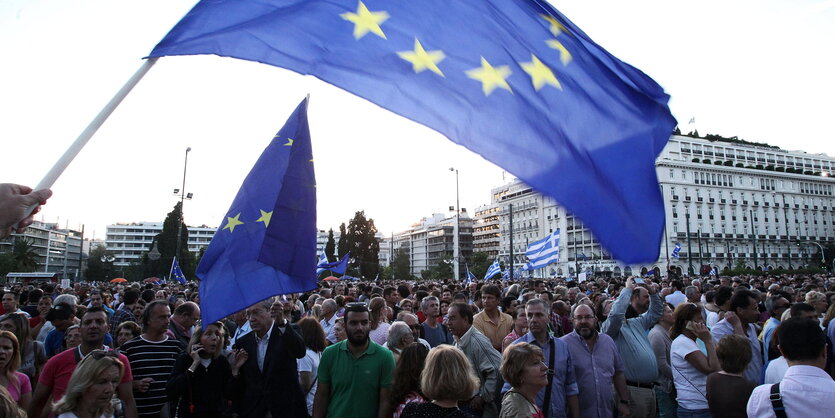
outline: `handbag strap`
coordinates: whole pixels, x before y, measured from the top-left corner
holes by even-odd
[[[548,383],[546,389],[542,410],[544,417],[548,417],[548,413],[550,408],[550,402],[551,398],[554,375],[555,349],[555,344],[552,336],[549,340],[549,352],[548,375]]]
[[[687,381],[689,385],[695,389],[697,393],[698,393],[707,400],[706,395],[696,386],[674,365],[673,365],[671,361],[671,366]]]
[[[770,390],[770,394],[769,398],[771,402],[774,411],[777,418],[787,418],[780,391],[780,382],[772,385]]]

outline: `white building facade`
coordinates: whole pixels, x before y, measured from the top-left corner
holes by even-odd
[[[113,266],[126,267],[133,263],[140,262],[144,254],[151,250],[154,237],[163,231],[163,222],[139,222],[137,223],[119,223],[107,226],[105,244],[107,251],[115,257]],[[213,227],[203,226],[188,226],[188,250],[197,256],[202,249],[208,246],[217,229]]]
[[[663,196],[666,214],[665,230],[658,257],[654,262],[637,265],[625,265],[612,258],[580,220],[550,199],[539,194],[518,180],[492,189],[491,203],[477,210],[474,234],[475,251],[495,252],[507,266],[511,251],[511,204],[514,269],[519,269],[527,261],[524,255],[526,245],[560,228],[560,261],[532,273],[535,277],[574,276],[579,272],[618,276],[640,274],[653,270],[664,273],[669,267],[683,274],[704,272],[715,266],[721,271],[743,265],[754,269],[798,268],[821,260],[822,245],[835,241],[835,178],[835,158],[820,154],[814,154],[734,141],[717,141],[673,135],[656,161],[656,171]],[[488,239],[492,210],[498,210],[498,238],[497,247]],[[676,243],[682,246],[678,258],[672,256]]]
[[[82,232],[59,227],[58,223],[47,223],[39,221],[35,221],[20,234],[15,233],[7,239],[0,241],[0,253],[12,251],[15,240],[21,239],[29,242],[35,254],[35,258],[37,263],[36,272],[63,273],[62,277],[72,279],[79,277],[83,262],[82,249]]]
[[[441,262],[452,262],[454,251],[454,231],[456,219],[454,213],[450,216],[436,213],[414,224],[407,230],[394,234],[392,247],[395,252],[404,247],[408,251],[410,263],[410,271],[412,275],[420,277],[422,271],[431,269]],[[465,264],[471,258],[473,250],[473,220],[462,208],[459,224],[459,237],[460,243],[459,260],[460,266],[459,271],[462,278],[466,273]]]

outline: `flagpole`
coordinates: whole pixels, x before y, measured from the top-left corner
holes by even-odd
[[[123,100],[151,68],[157,60],[157,58],[149,58],[144,61],[140,67],[134,74],[98,114],[78,137],[70,146],[35,188],[37,190],[51,188],[55,182],[86,144]],[[36,205],[29,208],[29,212],[33,211]]]

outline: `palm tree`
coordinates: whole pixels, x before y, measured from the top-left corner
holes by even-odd
[[[21,272],[33,272],[37,267],[37,255],[31,242],[26,239],[16,239],[13,246],[13,257],[15,261],[17,270]]]

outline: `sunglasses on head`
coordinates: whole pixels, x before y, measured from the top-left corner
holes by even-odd
[[[99,360],[104,357],[109,357],[118,358],[118,356],[115,351],[93,350],[87,355],[93,358],[95,360]]]

